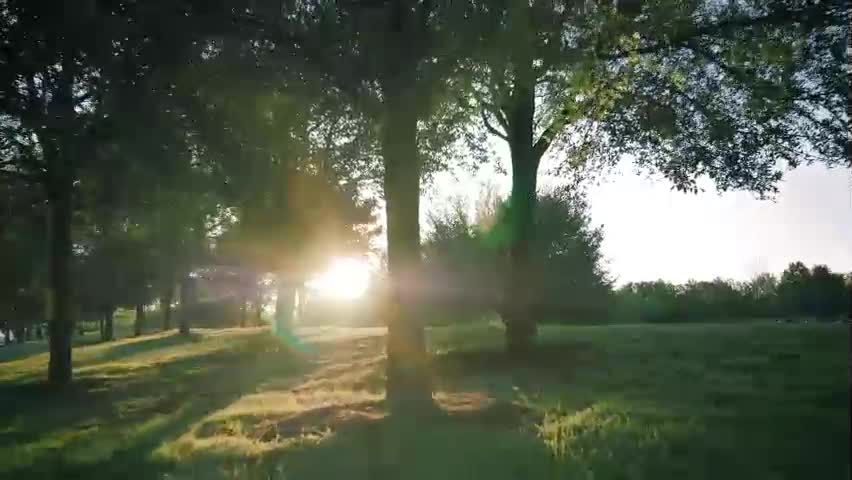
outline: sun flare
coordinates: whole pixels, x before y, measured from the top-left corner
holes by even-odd
[[[369,286],[370,272],[369,265],[364,260],[348,257],[335,258],[327,270],[309,282],[308,286],[324,296],[350,300],[360,298],[365,292]]]

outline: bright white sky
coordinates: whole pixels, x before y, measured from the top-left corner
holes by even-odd
[[[604,252],[611,272],[619,283],[660,278],[675,282],[720,277],[743,280],[765,271],[780,273],[790,261],[800,260],[809,265],[826,264],[834,271],[852,272],[852,171],[842,168],[828,169],[822,165],[804,166],[787,174],[774,201],[756,199],[751,193],[739,192],[719,194],[706,182],[704,193],[686,194],[673,191],[665,179],[636,173],[631,163],[625,161],[602,184],[589,187],[593,223],[604,226]],[[464,172],[439,173],[424,195],[423,211],[438,208],[453,197],[462,197],[472,204],[484,185],[490,183],[502,193],[509,192],[510,177],[496,172],[493,166],[485,165],[476,175]],[[540,186],[554,185],[559,180],[542,174],[539,181]],[[505,151],[497,150],[503,165],[510,165]]]

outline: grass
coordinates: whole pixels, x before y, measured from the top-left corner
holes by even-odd
[[[512,361],[501,354],[502,329],[488,324],[435,328],[429,334],[436,407],[403,415],[388,411],[383,404],[383,337],[381,329],[313,329],[303,332],[300,348],[290,348],[261,329],[203,330],[188,339],[164,333],[75,349],[76,383],[69,391],[52,392],[39,382],[45,369],[46,354],[31,350],[5,354],[0,374],[0,478],[250,479],[387,478],[435,479],[488,478],[655,479],[678,478],[774,479],[849,478],[849,335],[847,325],[753,324],[738,325],[543,327],[539,349],[523,361]]]

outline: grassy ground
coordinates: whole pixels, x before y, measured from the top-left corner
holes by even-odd
[[[188,339],[162,334],[75,349],[76,384],[61,395],[40,385],[47,357],[34,348],[6,351],[0,365],[0,478],[172,479],[379,479],[541,478],[610,479],[723,478],[728,479],[849,478],[849,333],[846,325],[740,325],[545,327],[540,348],[521,364],[509,361],[499,352],[502,330],[485,325],[433,329],[430,334],[437,408],[406,416],[388,412],[383,405],[382,330],[307,330],[295,349],[259,329],[200,331]]]

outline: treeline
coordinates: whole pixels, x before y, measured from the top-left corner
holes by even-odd
[[[724,321],[765,318],[786,319],[814,318],[834,319],[852,311],[852,275],[833,272],[825,265],[807,266],[801,262],[793,262],[779,275],[764,272],[745,282],[718,278],[711,281],[693,281],[677,284],[661,280],[628,283],[617,288],[606,268],[601,247],[604,231],[591,223],[588,205],[579,187],[561,188],[539,194],[534,233],[530,241],[529,262],[530,295],[523,300],[540,323],[615,323]],[[508,267],[509,229],[506,224],[512,220],[511,203],[486,190],[471,214],[462,202],[429,216],[430,232],[423,246],[429,309],[429,323],[457,323],[479,318],[492,312],[502,313],[506,304],[517,300],[503,296],[510,271]]]
[[[845,275],[831,271],[826,265],[817,265],[809,268],[801,262],[793,262],[778,276],[768,273],[759,274],[749,281],[741,282],[717,278],[711,281],[690,281],[684,284],[674,284],[663,280],[629,283],[615,290],[616,305],[611,320],[622,322],[680,322],[736,320],[754,318],[797,319],[806,318],[829,319],[838,318],[852,311],[852,273]]]

